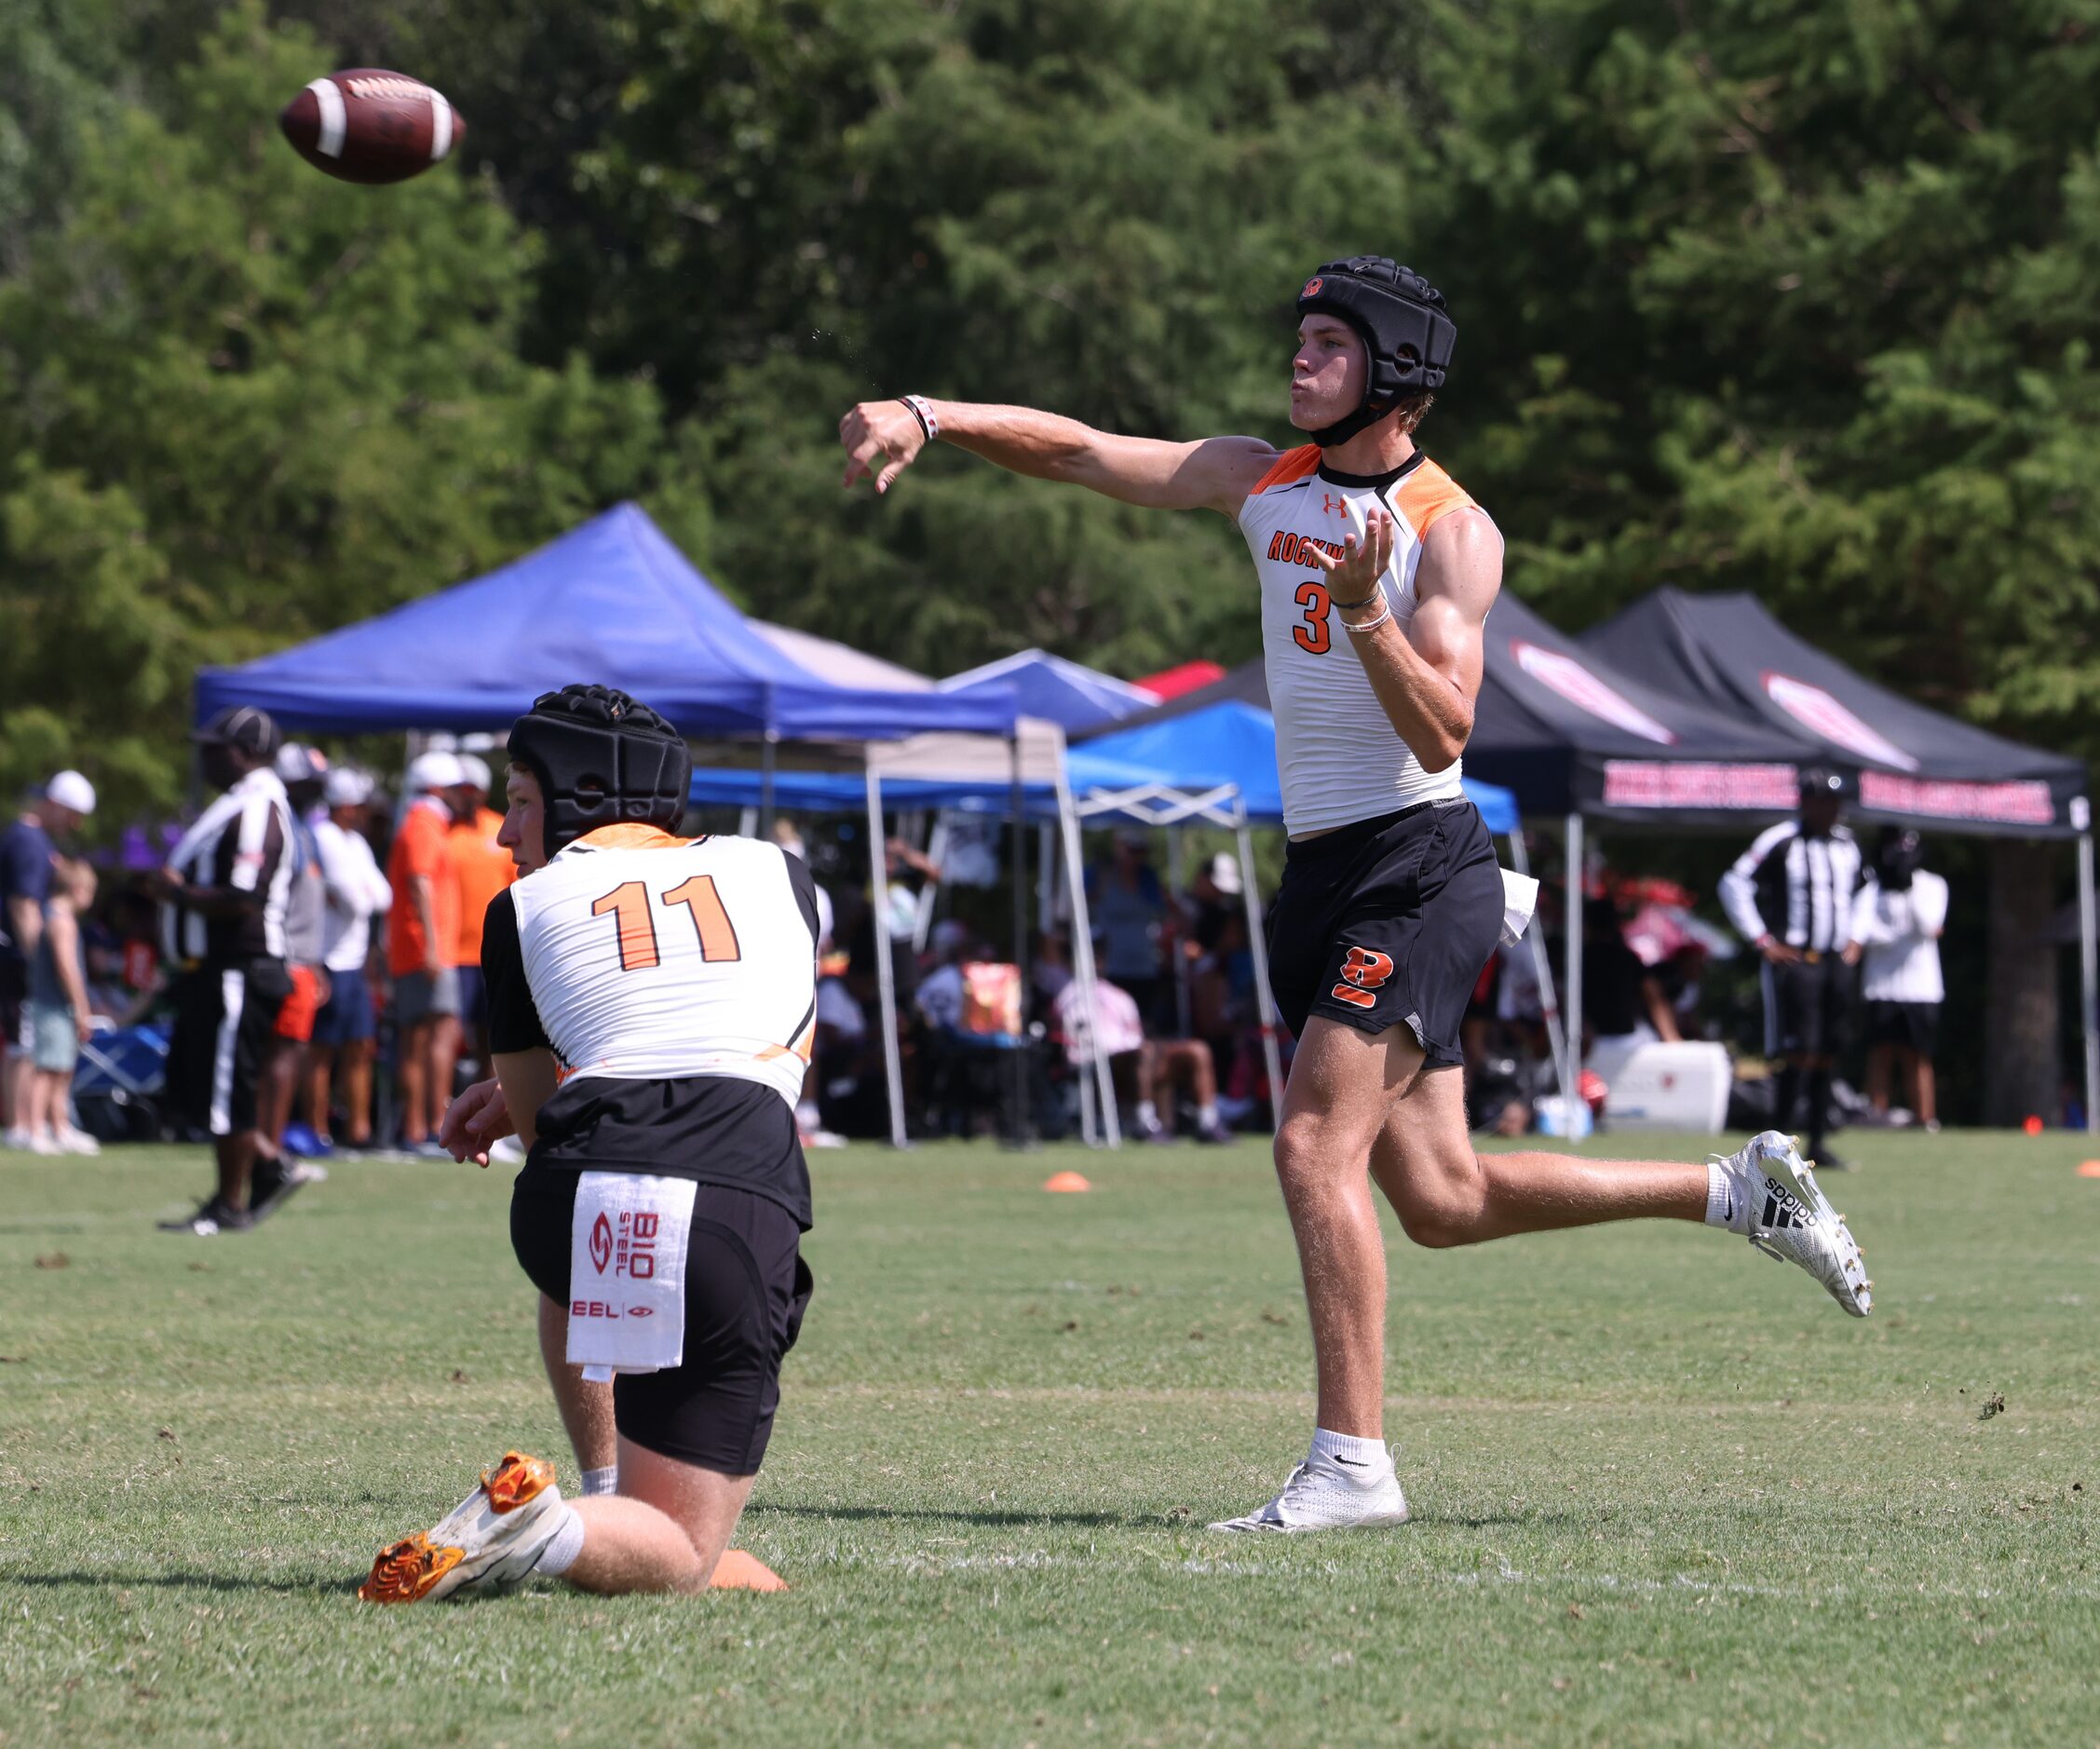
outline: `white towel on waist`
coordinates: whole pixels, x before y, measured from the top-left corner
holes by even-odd
[[[683,1363],[687,1251],[697,1185],[690,1179],[615,1173],[586,1173],[580,1176],[573,1220],[566,1359],[600,1383],[618,1373],[639,1374],[675,1368]]]

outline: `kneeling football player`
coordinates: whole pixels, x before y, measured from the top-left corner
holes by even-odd
[[[510,1452],[443,1521],[381,1552],[359,1596],[380,1603],[440,1597],[465,1588],[502,1589],[535,1572],[598,1593],[697,1591],[708,1586],[758,1472],[777,1408],[779,1366],[796,1337],[812,1285],[798,1246],[811,1221],[808,1176],[793,1118],[813,1028],[817,904],[806,866],[771,844],[738,837],[673,837],[686,804],[690,762],[682,738],[652,711],[604,686],[573,686],[543,696],[511,730],[503,834],[522,875],[488,905],[483,960],[496,1089],[462,1096],[483,1139],[514,1128],[530,1153],[514,1188],[510,1233],[518,1260],[566,1328],[566,1362],[601,1392],[608,1379],[617,1442],[617,1493],[564,1501],[547,1461]],[[445,1133],[463,1133],[456,1107]]]

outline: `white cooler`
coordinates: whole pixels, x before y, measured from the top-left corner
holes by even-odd
[[[1599,1062],[1605,1051],[1592,1051],[1590,1064],[1608,1084],[1603,1124],[1612,1131],[1718,1133],[1724,1129],[1732,1078],[1731,1064],[1722,1045],[1704,1041],[1673,1043],[1643,1042],[1613,1063]]]

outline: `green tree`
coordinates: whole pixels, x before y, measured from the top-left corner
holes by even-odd
[[[0,644],[0,781],[22,781],[62,752],[109,782],[117,809],[170,801],[179,790],[190,676],[198,663],[235,661],[457,580],[648,481],[661,418],[646,385],[600,381],[579,361],[544,368],[521,361],[514,342],[531,287],[534,249],[484,184],[445,171],[386,191],[334,183],[301,163],[276,133],[276,111],[328,58],[302,30],[271,30],[253,3],[232,7],[172,84],[167,119],[132,102],[85,142],[60,225],[31,237],[26,261],[0,291],[0,607],[11,635]]]

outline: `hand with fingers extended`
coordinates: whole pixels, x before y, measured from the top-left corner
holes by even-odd
[[[495,1142],[516,1132],[499,1081],[493,1078],[472,1084],[451,1103],[440,1123],[438,1141],[462,1163],[470,1160],[485,1168],[489,1162],[489,1147]]]
[[[928,441],[927,430],[910,406],[899,400],[859,402],[840,421],[840,438],[848,456],[842,484],[848,489],[863,479],[873,479],[877,494],[886,493],[898,475],[915,459]]]
[[[1369,508],[1362,536],[1352,533],[1345,536],[1343,556],[1336,559],[1308,541],[1304,553],[1326,574],[1326,583],[1335,610],[1346,617],[1352,614],[1361,619],[1377,617],[1384,609],[1380,582],[1392,562],[1395,541],[1395,520],[1381,508]]]

